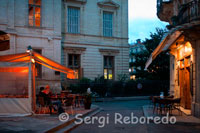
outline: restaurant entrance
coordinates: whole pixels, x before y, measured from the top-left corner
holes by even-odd
[[[187,42],[183,44],[179,46],[178,45],[177,52],[178,69],[179,73],[178,75],[179,77],[178,81],[179,79],[180,94],[181,102],[181,106],[186,109],[191,109],[191,100],[192,94],[191,96],[192,83],[191,85],[193,76],[192,75],[193,67],[192,62],[193,58],[192,53],[192,47],[190,43],[191,42]]]
[[[181,65],[181,66],[179,70],[179,77],[180,89],[181,105],[183,107],[186,109],[191,109],[191,94],[190,90],[191,90],[190,86],[191,78],[190,73],[191,75],[190,70],[191,72],[190,67],[190,57],[187,57],[180,61]]]

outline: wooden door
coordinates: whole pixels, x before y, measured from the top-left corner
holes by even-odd
[[[185,100],[184,89],[184,69],[180,69],[179,72],[179,79],[180,91],[181,105],[182,106],[184,107],[185,106],[184,102],[185,104]]]
[[[179,72],[179,78],[180,92],[181,102],[181,106],[185,108],[186,109],[191,109],[191,99],[190,84],[190,68],[188,67],[184,69],[180,69]]]
[[[185,88],[183,89],[185,89],[184,93],[185,97],[185,108],[187,109],[191,109],[191,99],[190,84],[190,69],[188,66],[185,70]]]

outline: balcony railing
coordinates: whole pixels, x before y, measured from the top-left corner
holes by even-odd
[[[200,1],[198,0],[194,0],[190,2],[181,6],[179,10],[177,18],[176,15],[173,19],[172,17],[173,25],[180,25],[185,23],[189,23],[193,21],[198,20],[200,19]]]
[[[162,9],[162,7],[163,3],[167,3],[173,1],[171,0],[157,0],[157,13],[159,13]]]

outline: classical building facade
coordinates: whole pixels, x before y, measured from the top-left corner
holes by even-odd
[[[162,51],[168,50],[171,56],[170,59],[170,92],[174,94],[174,96],[181,99],[181,106],[185,109],[191,112],[191,114],[197,117],[200,117],[200,31],[200,11],[200,0],[158,0],[157,7],[158,11],[157,12],[158,17],[163,21],[169,22],[170,25],[167,26],[169,31],[164,37],[160,44],[155,50],[152,54],[151,57],[147,63],[147,67],[153,59]]]
[[[129,52],[128,39],[128,0],[0,0],[0,40],[1,50],[0,55],[20,53],[25,52],[28,46],[31,45],[34,50],[49,58],[58,62],[76,71],[76,78],[86,77],[92,79],[99,76],[105,76],[103,78],[117,80],[117,75],[124,74],[128,74],[128,56]],[[56,87],[60,86],[61,76],[64,80],[65,78],[64,74],[63,76],[58,72],[47,69],[37,64],[37,75],[38,85],[48,83]]]

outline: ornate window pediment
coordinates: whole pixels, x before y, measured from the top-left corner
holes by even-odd
[[[67,53],[79,54],[83,53],[86,49],[87,48],[81,47],[64,47],[64,50],[68,52]]]
[[[111,0],[105,0],[97,3],[99,7],[102,7],[100,8],[105,7],[117,9],[121,6],[120,5],[116,3]]]
[[[84,4],[88,1],[86,0],[64,0],[67,2],[72,2]]]
[[[119,54],[120,53],[119,50],[111,49],[99,49],[99,53],[100,52],[104,55],[114,55],[112,56]]]

